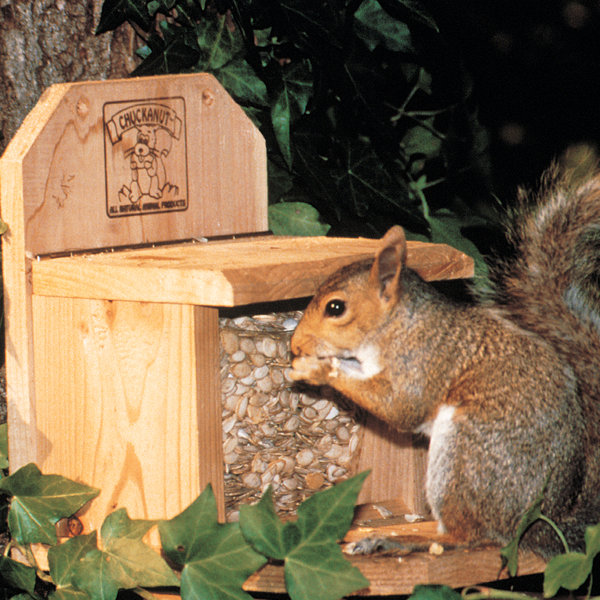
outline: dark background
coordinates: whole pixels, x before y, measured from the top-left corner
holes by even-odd
[[[589,1],[487,1],[435,2],[430,5],[448,39],[449,47],[454,46],[472,79],[474,100],[478,107],[480,120],[490,133],[490,160],[493,188],[498,195],[513,194],[517,185],[535,186],[543,170],[571,145],[585,143],[595,147],[600,139],[600,3]]]

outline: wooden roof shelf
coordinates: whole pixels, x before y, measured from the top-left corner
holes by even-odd
[[[379,240],[317,237],[268,237],[179,245],[78,255],[34,261],[32,266],[33,294],[48,296],[177,303],[213,306],[231,306],[312,296],[326,274],[354,261],[373,257]],[[447,245],[409,242],[408,264],[420,273],[424,279],[434,280],[473,276],[473,260]]]

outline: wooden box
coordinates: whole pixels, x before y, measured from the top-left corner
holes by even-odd
[[[328,274],[344,264],[373,255],[377,241],[362,239],[268,237],[265,142],[257,129],[211,75],[196,74],[56,85],[46,91],[0,159],[1,214],[9,229],[2,238],[10,463],[12,471],[33,461],[46,473],[59,473],[103,490],[82,517],[86,529],[98,529],[107,513],[125,506],[132,518],[167,519],[182,511],[210,481],[216,493],[221,518],[225,517],[222,406],[220,369],[219,308],[309,297]],[[392,434],[373,421],[366,428],[355,470],[371,467],[373,472],[361,496],[363,502],[396,497],[411,511],[423,510],[422,481],[426,449],[413,449],[410,436]],[[447,246],[414,243],[409,246],[409,263],[429,279],[470,276],[473,261]]]

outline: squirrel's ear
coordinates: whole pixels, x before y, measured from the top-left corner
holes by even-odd
[[[388,230],[381,241],[381,246],[376,255],[370,274],[370,284],[378,288],[380,294],[386,301],[395,300],[398,296],[400,292],[400,275],[406,261],[406,240],[404,232],[402,228],[397,225]]]

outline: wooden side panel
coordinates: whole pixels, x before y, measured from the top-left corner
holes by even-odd
[[[33,312],[35,336],[37,437],[39,441],[37,463],[45,473],[58,473],[100,488],[101,493],[83,518],[89,529],[100,527],[104,516],[118,507],[126,507],[131,518],[166,518],[174,516],[194,500],[201,490],[199,444],[193,307],[183,306],[39,297],[33,296]],[[11,466],[18,467],[24,449],[11,448]]]
[[[8,146],[3,159],[22,162],[23,192],[13,200],[24,204],[25,249],[35,255],[55,252],[261,231],[267,230],[266,153],[264,139],[242,110],[210,74],[191,74],[55,85],[41,100],[32,113],[35,117],[35,140],[30,133],[32,118],[27,121]],[[57,95],[61,97],[58,106],[54,100]]]
[[[357,473],[370,468],[372,472],[365,482],[358,499],[359,503],[380,502],[389,499],[399,499],[411,513],[426,515],[427,511],[424,486],[427,456],[427,444],[421,443],[415,444],[412,434],[395,431],[371,415],[368,415],[360,450]]]
[[[20,459],[23,465],[34,460],[37,455],[37,449],[33,357],[33,337],[31,327],[31,261],[26,257],[23,245],[23,221],[22,204],[12,203],[7,207],[3,206],[2,218],[14,224],[2,237],[3,301],[4,305],[5,343],[9,448],[12,462],[15,447],[20,453]],[[0,163],[0,193],[4,199],[18,196],[22,187],[21,171],[19,163]]]
[[[194,331],[196,360],[197,410],[197,417],[199,437],[199,460],[200,480],[202,488],[210,481],[217,501],[219,519],[225,522],[224,466],[223,447],[222,407],[220,367],[220,341],[218,308],[194,307]]]

